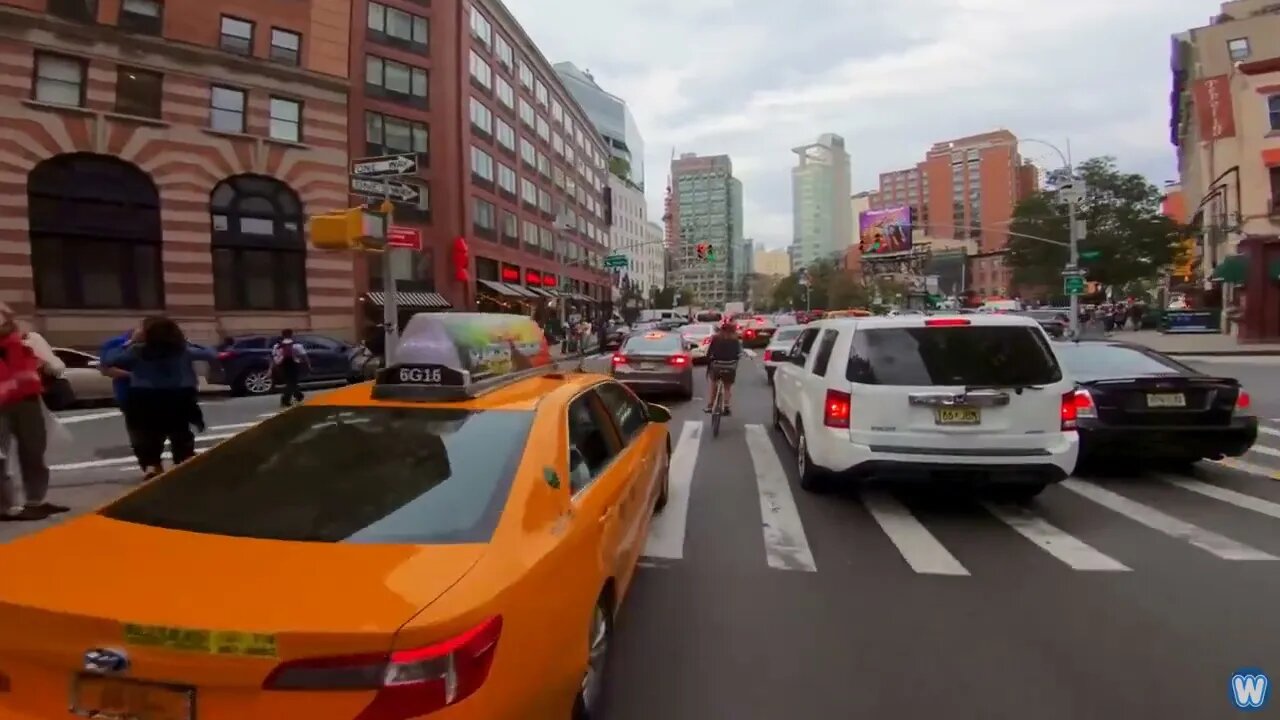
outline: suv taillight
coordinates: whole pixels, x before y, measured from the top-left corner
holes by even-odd
[[[1247,411],[1251,406],[1251,396],[1241,388],[1238,393],[1234,411],[1239,412]]]
[[[824,425],[833,428],[849,428],[851,415],[851,394],[836,390],[827,390],[824,403]]]
[[[287,661],[277,666],[264,681],[263,689],[277,691],[376,691],[371,701],[355,720],[408,720],[437,711],[460,702],[477,691],[487,678],[502,630],[502,617],[493,617],[455,637],[426,647],[375,654],[308,658]]]

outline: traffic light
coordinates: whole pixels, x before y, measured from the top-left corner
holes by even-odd
[[[715,247],[709,244],[708,243],[706,253],[706,260],[709,262],[715,262],[717,258],[716,251]]]
[[[704,261],[707,259],[708,245],[704,243],[697,243],[696,248],[697,257],[700,261]]]
[[[361,247],[359,239],[364,233],[364,208],[352,208],[343,211],[321,214],[311,218],[309,227],[310,243],[314,248],[322,250],[349,250]]]

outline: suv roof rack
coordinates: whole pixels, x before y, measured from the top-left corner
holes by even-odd
[[[532,319],[521,316],[486,313],[420,313],[411,319],[402,335],[395,364],[378,371],[371,397],[383,400],[450,402],[472,399],[523,380],[556,373],[558,368],[551,358],[545,335]]]

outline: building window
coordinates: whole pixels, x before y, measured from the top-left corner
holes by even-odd
[[[254,23],[225,15],[221,19],[221,29],[219,45],[222,50],[236,54],[248,56],[252,54]]]
[[[485,59],[473,50],[470,53],[470,68],[471,78],[481,87],[487,90],[491,90],[493,81],[492,73],[492,69]]]
[[[366,57],[366,92],[371,95],[404,103],[421,108],[428,107],[428,77],[427,70],[371,55]]]
[[[1268,98],[1268,107],[1270,127],[1272,131],[1280,131],[1280,94],[1272,95]]]
[[[473,128],[491,137],[493,133],[493,122],[494,118],[490,109],[482,103],[479,99],[472,97],[470,101],[470,117]]]
[[[512,47],[502,35],[495,33],[495,50],[499,63],[510,73],[514,68],[514,53]]]
[[[546,119],[540,115],[536,117],[536,134],[545,142],[550,142],[550,128]]]
[[[503,239],[518,242],[519,238],[519,221],[515,214],[507,212],[503,212],[501,218],[501,232]]]
[[[426,17],[420,16],[374,2],[369,2],[367,13],[367,24],[368,36],[376,42],[420,52],[425,52],[428,46],[429,25]]]
[[[210,128],[217,131],[233,133],[245,133],[245,91],[233,88],[218,86],[213,86],[211,90],[210,109]]]
[[[295,32],[274,27],[271,32],[271,39],[269,57],[272,61],[287,65],[296,66],[300,64],[301,35]]]
[[[532,142],[522,136],[520,139],[520,156],[527,166],[531,168],[536,168],[536,151]]]
[[[553,99],[551,102],[551,109],[552,119],[554,123],[562,124],[564,119],[564,114],[563,107],[558,100]]]
[[[298,101],[279,97],[271,97],[269,108],[269,137],[278,140],[289,142],[300,143],[302,138],[301,132],[302,118],[302,103]]]
[[[216,185],[210,197],[215,308],[224,311],[260,311],[267,310],[300,311],[307,309],[305,265],[306,255],[301,202],[293,189],[277,179],[255,175],[239,175],[224,180]]]
[[[493,30],[491,25],[487,18],[473,5],[470,9],[470,25],[472,34],[484,47],[490,47],[493,41]]]
[[[538,189],[534,182],[526,178],[521,179],[521,198],[527,204],[532,207],[536,207],[538,200]]]
[[[538,227],[534,222],[525,219],[522,223],[522,234],[524,242],[530,250],[536,251],[539,242]]]
[[[87,23],[95,23],[97,19],[98,0],[49,0],[47,7],[48,13],[64,19]]]
[[[117,158],[87,153],[57,155],[36,165],[28,175],[27,204],[31,259],[36,303],[39,308],[153,310],[163,308],[161,248],[162,231],[158,190],[150,177],[138,167]]]
[[[500,102],[509,109],[515,109],[515,95],[514,90],[510,84],[499,76],[496,80],[497,86],[497,95]]]
[[[1280,166],[1269,168],[1270,192],[1271,197],[1270,210],[1271,217],[1280,217]]]
[[[514,199],[516,195],[518,182],[515,170],[499,162],[498,167],[497,183],[500,190]]]
[[[117,22],[120,29],[142,34],[155,35],[160,35],[162,31],[163,7],[157,0],[123,0]]]
[[[473,198],[473,231],[477,236],[492,240],[496,238],[496,210],[493,204],[480,198]]]
[[[1228,40],[1227,45],[1231,61],[1241,61],[1250,57],[1251,53],[1250,44],[1248,38],[1235,38]]]
[[[544,154],[538,151],[537,156],[537,166],[538,172],[547,178],[551,178],[551,163],[549,158]]]
[[[550,194],[547,191],[539,189],[538,194],[538,206],[541,211],[548,214],[552,212],[552,203]]]
[[[86,60],[65,56],[38,52],[35,57],[36,72],[33,90],[33,100],[53,104],[80,107],[85,106],[85,81],[87,66]]]
[[[514,152],[516,148],[516,135],[513,127],[499,118],[496,118],[496,138],[500,146],[509,151]]]
[[[117,74],[115,112],[126,115],[153,118],[161,118],[163,77],[160,73],[121,66],[117,66]]]
[[[532,68],[523,60],[518,61],[518,76],[520,84],[527,90],[533,90],[534,76]]]
[[[536,114],[532,105],[523,98],[519,98],[519,116],[521,120],[527,127],[531,129],[535,128],[535,124]]]
[[[480,180],[492,185],[494,179],[494,162],[492,157],[480,148],[473,146],[471,152],[471,159],[473,180]]]
[[[428,151],[428,127],[424,124],[372,112],[366,112],[366,155],[375,156],[411,152],[425,155]]]
[[[535,97],[537,102],[545,108],[548,104],[549,100],[549,94],[547,86],[540,81],[536,81],[535,86]]]

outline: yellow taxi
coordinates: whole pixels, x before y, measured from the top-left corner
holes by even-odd
[[[644,402],[606,376],[559,370],[552,361],[540,329],[526,318],[477,314],[422,315],[408,323],[395,363],[373,381],[324,394],[236,436],[93,513],[0,546],[0,719],[25,720],[82,717],[152,720],[540,720],[565,720],[597,716],[614,616],[631,582],[653,512],[667,501],[670,411]]]

